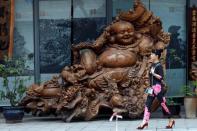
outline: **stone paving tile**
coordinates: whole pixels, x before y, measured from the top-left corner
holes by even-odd
[[[147,128],[149,129],[145,129],[142,131],[156,131],[156,129],[151,129]],[[134,129],[130,130],[126,129],[126,131],[140,131],[136,129]]]
[[[197,127],[195,128],[188,128],[188,131],[197,131]],[[197,123],[196,122],[196,124],[197,124]]]
[[[156,129],[156,131],[173,131],[175,130],[169,129]]]
[[[1,131],[11,131],[8,129],[1,129]]]
[[[172,129],[172,131],[188,131],[188,129],[184,128],[186,129],[180,128],[174,128],[176,129]],[[196,129],[196,131],[197,131],[197,130]]]
[[[187,128],[197,128],[197,119],[185,119],[185,123]],[[196,129],[196,131],[197,131],[197,130]]]
[[[114,121],[110,122],[107,120],[98,120],[86,122],[77,122],[65,123],[60,120],[56,119],[53,120],[49,119],[35,119],[29,118],[24,120],[22,123],[12,124],[6,124],[4,120],[0,119],[0,131],[115,131],[116,122]],[[176,123],[175,127],[172,131],[197,131],[197,119],[175,119]],[[155,118],[150,120],[149,125],[149,127],[144,131],[170,131],[172,130],[166,129],[164,129],[168,121],[168,119],[157,119]],[[136,129],[139,124],[140,124],[141,120],[120,120],[122,121],[118,121],[118,131],[139,131],[137,130]]]

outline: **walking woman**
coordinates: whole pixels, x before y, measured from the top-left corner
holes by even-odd
[[[171,114],[167,106],[166,105],[166,101],[164,95],[164,90],[162,86],[163,76],[164,78],[163,68],[159,60],[160,57],[163,50],[154,50],[151,54],[150,59],[152,63],[149,74],[150,84],[151,82],[151,88],[148,88],[146,91],[148,95],[147,98],[145,105],[144,113],[144,117],[142,122],[137,129],[145,129],[143,128],[148,127],[148,124],[150,116],[151,107],[154,99],[157,98],[160,103],[162,107],[168,115],[169,121],[168,125],[165,127],[169,129],[171,128],[175,125],[175,121],[171,118]]]

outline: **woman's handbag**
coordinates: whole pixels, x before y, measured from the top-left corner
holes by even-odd
[[[153,90],[152,87],[148,87],[145,89],[145,93],[149,95],[152,95],[153,94]]]

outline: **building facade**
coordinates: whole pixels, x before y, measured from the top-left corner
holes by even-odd
[[[54,75],[60,73],[64,66],[71,65],[72,61],[71,49],[71,45],[84,41],[94,41],[100,34],[103,30],[116,16],[119,12],[128,10],[133,8],[133,0],[15,0],[15,17],[14,40],[14,44],[13,55],[16,57],[22,57],[26,59],[26,63],[30,68],[27,74],[33,77],[31,82],[42,82],[48,80]],[[181,87],[187,84],[188,78],[188,57],[187,53],[188,45],[187,32],[188,34],[187,23],[188,25],[187,18],[188,7],[197,4],[194,0],[141,0],[149,10],[151,10],[155,15],[160,17],[165,31],[171,33],[171,38],[166,61],[166,66],[167,70],[166,75],[166,81],[169,87],[167,96],[180,97],[185,96],[181,91]]]

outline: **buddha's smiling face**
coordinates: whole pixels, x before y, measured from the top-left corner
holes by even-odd
[[[113,35],[115,38],[115,42],[116,44],[127,45],[132,44],[132,43],[134,39],[134,28],[132,24],[128,22],[118,22],[114,24],[113,24],[111,28],[111,31],[112,29],[114,35]]]

